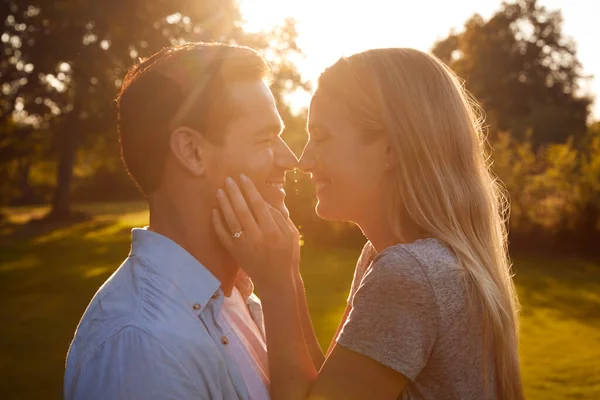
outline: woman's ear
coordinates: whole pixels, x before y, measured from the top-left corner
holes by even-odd
[[[390,171],[394,169],[398,161],[395,150],[392,144],[386,138],[384,145],[384,152],[383,159],[385,163],[385,169],[386,171]]]
[[[204,174],[205,164],[204,154],[206,142],[205,138],[196,130],[186,127],[178,127],[171,133],[169,145],[171,150],[179,164],[194,176],[200,176]]]

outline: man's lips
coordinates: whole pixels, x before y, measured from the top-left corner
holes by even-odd
[[[273,187],[273,188],[278,190],[283,191],[285,180],[267,180],[266,182],[267,186]]]

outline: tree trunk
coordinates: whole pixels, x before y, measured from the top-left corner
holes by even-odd
[[[32,204],[36,202],[36,197],[34,191],[29,182],[29,178],[32,162],[29,158],[22,158],[18,160],[18,186],[21,192],[20,197],[18,201],[19,204]]]
[[[78,132],[78,125],[79,107],[76,107],[66,116],[65,121],[60,128],[59,137],[59,161],[57,167],[57,184],[54,195],[50,215],[53,219],[68,219],[71,215],[71,185],[76,157],[76,153],[79,143],[80,132]]]

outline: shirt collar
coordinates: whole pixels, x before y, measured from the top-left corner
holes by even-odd
[[[132,233],[132,245],[130,256],[137,255],[147,259],[151,262],[149,266],[159,274],[166,277],[180,290],[189,306],[199,315],[222,285],[220,281],[194,257],[188,252],[172,240],[158,233],[152,231],[147,228],[133,228]]]
[[[130,256],[136,254],[151,260],[154,267],[161,273],[169,278],[175,285],[181,289],[189,305],[199,313],[203,310],[219,289],[221,285],[220,281],[193,256],[175,242],[168,238],[145,227],[132,229],[132,246]],[[244,270],[240,269],[234,284],[246,302],[254,290],[254,284]]]
[[[249,277],[244,270],[240,269],[236,278],[235,286],[239,291],[245,302],[254,291],[254,285],[252,281]]]

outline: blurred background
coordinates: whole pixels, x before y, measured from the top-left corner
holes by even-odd
[[[511,203],[510,244],[521,305],[521,355],[526,396],[530,399],[600,399],[600,121],[600,106],[593,100],[600,91],[599,3],[591,0],[520,0],[504,2],[497,0],[430,1],[411,2],[378,0],[352,2],[332,0],[106,0],[3,0],[0,7],[0,249],[0,397],[8,399],[61,398],[65,354],[79,319],[96,290],[128,254],[131,227],[148,223],[145,202],[121,166],[116,131],[115,96],[130,65],[164,47],[188,41],[219,41],[247,45],[259,50],[272,63],[276,78],[272,88],[287,129],[283,136],[299,156],[307,139],[305,128],[308,101],[319,73],[341,56],[376,47],[412,47],[433,53],[453,68],[484,107],[494,170],[509,191]],[[356,260],[365,239],[351,224],[322,222],[314,215],[315,191],[308,176],[297,172],[288,174],[287,203],[304,239],[302,268],[306,281],[309,304],[321,344],[326,348],[340,320]]]

